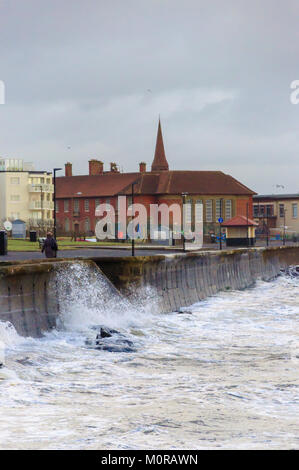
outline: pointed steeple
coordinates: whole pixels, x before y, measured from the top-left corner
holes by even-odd
[[[169,166],[165,155],[164,145],[163,140],[161,126],[160,119],[159,117],[159,122],[157,136],[155,152],[154,159],[151,168],[152,171],[167,171],[169,170]]]

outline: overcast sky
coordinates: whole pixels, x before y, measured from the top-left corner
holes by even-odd
[[[285,185],[284,192],[299,192],[299,105],[290,104],[290,83],[299,78],[299,2],[295,0],[225,0],[25,0],[0,0],[0,78],[6,85],[6,105],[0,105],[0,156],[19,158],[34,162],[36,169],[51,169],[71,160],[75,174],[87,174],[89,158],[100,158],[108,168],[110,161],[116,161],[124,171],[137,171],[139,161],[146,161],[149,168],[153,158],[159,113],[170,170],[221,170],[232,175],[254,190],[261,193],[282,192],[275,185]]]

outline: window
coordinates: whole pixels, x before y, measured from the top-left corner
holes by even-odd
[[[223,202],[222,199],[216,199],[216,212],[215,216],[216,218],[216,222],[218,222],[219,217],[222,216],[223,216],[223,210],[222,206]]]
[[[95,199],[95,211],[100,204],[101,204],[100,199]]]
[[[255,217],[259,217],[259,207],[258,205],[254,205],[253,208],[253,216]]]
[[[69,220],[67,217],[65,220],[65,231],[68,232],[69,232],[70,228],[70,225]]]
[[[273,206],[271,205],[266,205],[266,215],[268,216],[272,216],[273,214]]]
[[[293,218],[297,218],[298,216],[298,208],[297,203],[293,203],[292,206],[292,216]]]
[[[192,222],[192,199],[187,199],[186,203],[185,204],[185,222],[189,224]]]
[[[11,195],[10,200],[13,202],[20,201],[20,195]]]
[[[64,200],[64,212],[68,212],[69,210],[69,200]]]
[[[16,185],[20,184],[20,178],[18,177],[12,177],[10,178],[10,182],[12,185]]]
[[[279,215],[280,217],[284,217],[284,204],[279,204]]]
[[[74,199],[74,212],[77,213],[79,212],[79,199]]]
[[[85,221],[85,231],[88,232],[90,231],[90,220],[87,218]]]
[[[227,220],[231,218],[232,218],[232,200],[226,200],[225,203],[225,219]]]
[[[59,204],[57,200],[55,202],[55,209],[56,213],[59,212]]]
[[[206,222],[213,222],[213,201],[211,200],[206,200]]]
[[[86,199],[84,201],[84,206],[85,212],[89,212],[89,201],[90,200]]]
[[[195,205],[195,222],[197,222],[198,223],[203,221],[203,201],[199,199],[200,200],[196,200]]]

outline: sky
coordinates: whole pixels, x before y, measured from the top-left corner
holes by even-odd
[[[5,85],[5,104],[0,104],[0,157],[19,158],[34,163],[37,170],[50,170],[72,161],[74,174],[88,174],[88,160],[95,158],[102,160],[108,170],[111,161],[117,162],[123,171],[138,171],[138,162],[146,161],[149,169],[153,159],[159,115],[161,119],[166,154],[171,170],[220,170],[233,176],[258,193],[299,192],[299,104],[291,104],[291,82],[299,79],[299,2],[295,0],[225,0],[52,0],[0,0],[0,79]]]

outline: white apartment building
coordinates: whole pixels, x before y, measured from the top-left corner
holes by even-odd
[[[0,222],[7,220],[14,221],[12,220],[20,219],[27,223],[27,229],[53,223],[53,196],[54,188],[52,180],[52,173],[44,171],[35,171],[33,165],[25,162],[19,159],[8,159],[0,158]]]

